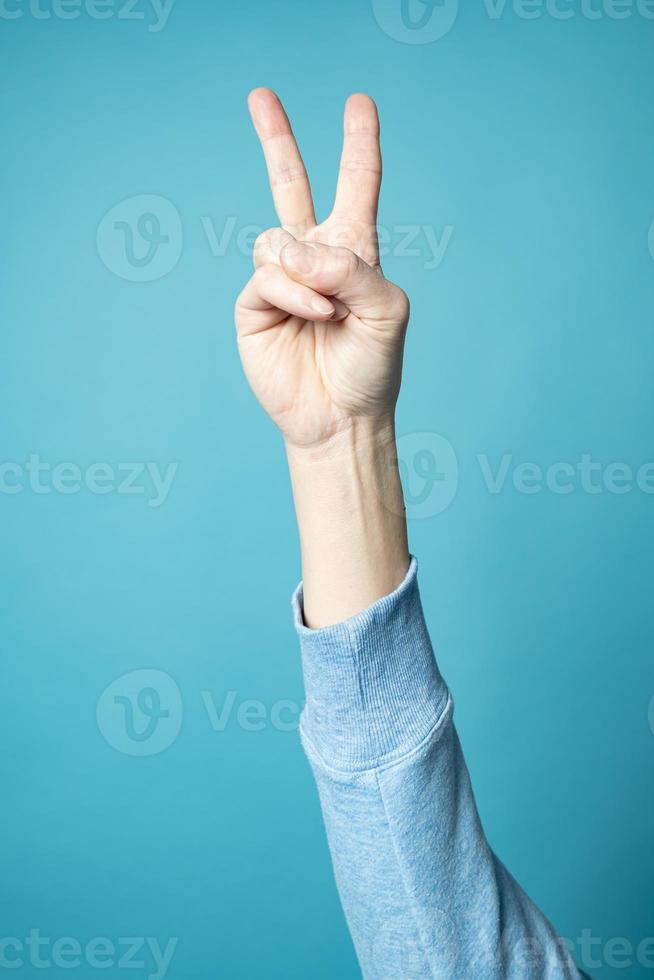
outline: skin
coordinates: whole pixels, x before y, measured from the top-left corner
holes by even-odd
[[[248,98],[250,113],[263,148],[280,227],[267,230],[256,242],[254,253],[255,272],[239,296],[235,308],[239,352],[248,381],[266,412],[280,429],[285,442],[300,535],[306,625],[317,628],[343,621],[394,589],[405,576],[409,560],[403,502],[396,457],[394,416],[401,378],[403,348],[410,307],[404,291],[384,278],[379,262],[376,227],[381,171],[378,116],[374,102],[364,94],[351,95],[345,106],[343,149],[332,215],[317,224],[308,177],[284,108],[274,92],[256,88]]]

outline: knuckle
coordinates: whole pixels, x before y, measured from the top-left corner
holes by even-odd
[[[268,231],[264,231],[257,236],[254,243],[254,253],[260,252],[265,249],[268,243],[268,237],[269,233]]]
[[[348,276],[354,274],[358,269],[360,259],[353,250],[345,247],[338,247],[334,249],[336,258],[344,273]]]
[[[263,231],[260,237],[268,242],[268,243],[273,244],[277,241],[284,238],[286,234],[285,230],[279,226],[273,226]]]
[[[271,181],[273,187],[292,185],[298,182],[306,179],[306,172],[304,168],[300,166],[292,166],[281,167],[276,170],[273,175]]]
[[[340,168],[344,173],[352,173],[356,175],[363,173],[371,174],[376,178],[381,177],[381,168],[379,164],[366,158],[355,158],[353,157],[342,162]]]
[[[268,242],[265,231],[257,237],[254,243],[252,254],[252,260],[255,268],[260,266],[264,262],[269,250]]]
[[[273,251],[275,238],[282,229],[276,228],[269,228],[259,234],[255,240],[253,248],[253,259],[256,265],[260,265],[264,263]]]

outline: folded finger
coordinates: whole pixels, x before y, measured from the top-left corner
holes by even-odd
[[[402,319],[406,298],[401,290],[391,284],[374,268],[349,249],[318,244],[295,241],[284,246],[280,255],[282,267],[290,277],[324,295],[337,298],[356,315],[384,319]]]
[[[280,227],[274,227],[265,231],[256,239],[253,250],[253,262],[256,268],[269,263],[280,264],[280,254],[283,247],[296,241],[296,239],[287,231]]]
[[[268,264],[260,267],[253,275],[237,302],[237,307],[242,311],[264,314],[273,311],[278,311],[307,320],[322,321],[342,318],[342,306],[337,301],[333,302],[310,287],[288,276],[280,265]],[[263,316],[260,320],[263,329],[280,320]]]

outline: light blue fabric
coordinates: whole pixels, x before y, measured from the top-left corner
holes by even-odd
[[[351,620],[316,631],[303,625],[301,585],[293,597],[295,623],[300,640],[307,698],[299,730],[316,778],[339,892],[365,980],[578,980],[581,976],[554,930],[491,851],[480,823],[468,775],[453,721],[453,702],[437,668],[419,599],[416,559],[412,559],[406,578],[397,590]]]

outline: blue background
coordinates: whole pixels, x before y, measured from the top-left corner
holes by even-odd
[[[398,431],[435,431],[450,440],[459,461],[458,491],[449,509],[411,525],[412,550],[420,557],[423,598],[441,665],[456,697],[458,723],[488,834],[496,850],[565,936],[625,937],[634,944],[654,934],[654,739],[647,712],[654,691],[652,573],[654,497],[645,493],[518,493],[509,479],[501,493],[488,493],[477,456],[548,465],[590,454],[603,465],[653,461],[654,265],[647,238],[654,215],[653,22],[634,12],[631,18],[589,17],[523,19],[509,6],[494,20],[480,1],[463,4],[451,32],[433,43],[403,44],[381,28],[368,2],[231,4],[178,0],[163,31],[148,31],[152,9],[140,0],[146,20],[23,17],[0,21],[2,244],[1,340],[2,462],[48,461],[179,464],[172,490],[162,507],[148,507],[147,495],[1,493],[2,784],[0,918],[2,936],[25,937],[31,927],[50,937],[179,937],[169,978],[356,978],[359,974],[332,880],[314,786],[295,734],[271,725],[249,732],[232,714],[223,731],[213,731],[204,701],[259,699],[268,710],[280,699],[302,700],[301,677],[287,601],[299,574],[294,522],[280,439],[255,402],[240,372],[232,324],[233,299],[250,272],[250,258],[232,239],[222,256],[213,254],[205,230],[276,224],[260,154],[244,105],[250,87],[269,84],[284,98],[309,168],[319,216],[330,208],[340,146],[342,103],[352,90],[372,93],[382,115],[385,176],[380,222],[388,230],[411,224],[454,229],[442,265],[426,271],[427,256],[388,255],[384,271],[410,294],[413,308]],[[107,743],[95,709],[106,686],[140,667],[169,673],[181,691],[184,718],[177,739],[159,754],[133,757]],[[163,195],[180,213],[183,231],[165,246],[181,253],[171,272],[149,283],[118,276],[101,258],[95,232],[110,207],[139,195]],[[653,975],[644,966],[593,969],[596,977]],[[28,964],[14,976],[43,975]]]

